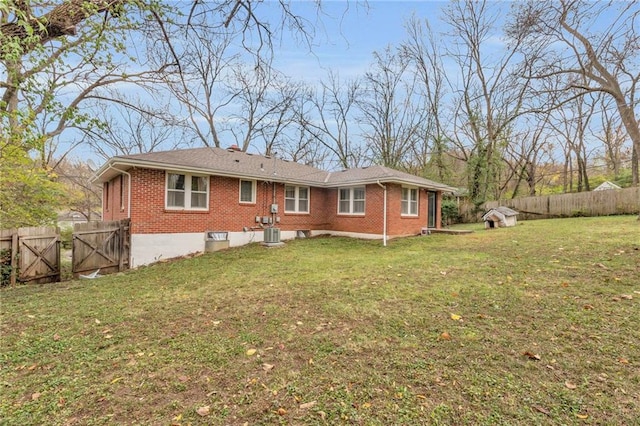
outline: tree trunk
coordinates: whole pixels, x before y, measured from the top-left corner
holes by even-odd
[[[23,52],[27,52],[33,49],[37,44],[30,32],[37,36],[37,40],[42,44],[62,36],[76,34],[76,25],[91,16],[103,11],[122,5],[125,0],[69,0],[61,3],[48,13],[40,17],[33,17],[30,10],[23,10],[29,17],[29,25],[25,25],[15,22],[11,22],[0,25],[0,42],[5,43],[14,38],[22,41]]]

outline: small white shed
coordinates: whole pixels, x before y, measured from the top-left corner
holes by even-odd
[[[502,207],[493,208],[483,215],[482,219],[485,223],[485,228],[488,229],[500,227],[509,227],[517,225],[517,216],[519,213],[507,207],[500,206]]]

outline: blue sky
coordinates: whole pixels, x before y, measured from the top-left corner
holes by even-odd
[[[287,34],[280,45],[276,45],[276,66],[295,79],[310,81],[327,73],[320,68],[331,69],[339,72],[341,77],[348,78],[362,75],[367,69],[372,60],[372,52],[381,51],[389,45],[397,45],[406,38],[405,23],[414,13],[420,19],[428,18],[436,32],[439,26],[440,9],[449,2],[439,1],[370,1],[367,8],[353,2],[339,1],[328,1],[322,5],[324,14],[317,23],[313,2],[298,2],[293,9],[302,13],[316,25],[315,45],[311,53],[307,47],[296,42]]]

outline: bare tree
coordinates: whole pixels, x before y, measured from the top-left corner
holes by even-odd
[[[372,153],[372,160],[385,166],[396,168],[402,168],[411,152],[412,147],[416,145],[422,136],[420,131],[426,111],[422,106],[423,100],[417,90],[416,76],[408,71],[410,63],[408,57],[400,50],[395,50],[389,47],[382,52],[374,52],[374,62],[370,70],[365,75],[363,83],[363,96],[358,100],[361,116],[359,121],[363,129],[363,137]]]
[[[360,80],[341,81],[338,73],[329,70],[326,80],[321,82],[320,87],[313,93],[308,93],[313,110],[303,116],[302,125],[314,141],[327,148],[332,154],[338,166],[344,168],[357,167],[361,165],[364,159],[363,147],[354,142],[355,135],[353,134],[358,106],[357,102],[360,95],[361,87]]]
[[[167,108],[155,109],[147,105],[139,107],[139,102],[128,101],[126,106],[113,107],[109,108],[102,104],[95,105],[94,112],[103,117],[104,124],[84,130],[82,143],[90,146],[93,151],[106,160],[115,155],[127,155],[157,151],[161,149],[168,150],[191,145],[194,138],[192,129],[187,127],[185,122],[176,122],[174,116],[166,112]]]
[[[565,101],[562,108],[553,109],[549,123],[559,136],[565,152],[565,191],[574,191],[573,175],[574,163],[577,175],[576,191],[581,192],[590,190],[588,170],[588,161],[591,153],[587,139],[591,122],[594,117],[598,103],[598,99],[591,96],[572,97],[571,101]]]
[[[485,47],[498,30],[494,27],[500,10],[492,9],[486,1],[465,0],[453,3],[445,10],[445,20],[451,29],[449,34],[452,38],[452,42],[447,49],[449,54],[456,62],[460,71],[460,88],[457,95],[455,122],[455,136],[453,140],[468,166],[469,194],[475,205],[479,205],[490,198],[500,198],[502,189],[506,186],[501,184],[502,155],[505,145],[509,143],[509,137],[513,132],[515,120],[524,113],[524,102],[528,87],[527,81],[519,78],[521,73],[527,73],[528,69],[519,67],[517,53],[517,45],[505,46],[498,55],[487,51]]]
[[[408,35],[408,40],[402,44],[402,49],[413,65],[417,78],[417,88],[425,102],[424,107],[426,111],[421,128],[422,135],[412,147],[413,154],[412,158],[413,168],[418,173],[444,181],[449,179],[450,171],[446,160],[449,142],[447,134],[447,112],[445,106],[445,98],[447,94],[445,69],[442,60],[442,53],[439,47],[439,42],[432,30],[428,20],[423,21],[414,16],[404,25]],[[435,173],[430,172],[432,167],[436,169]]]
[[[284,135],[287,129],[294,124],[294,116],[293,105],[301,90],[301,86],[292,82],[267,64],[257,64],[253,66],[241,65],[234,70],[233,79],[230,84],[230,90],[235,93],[234,104],[237,110],[231,113],[227,129],[233,136],[234,143],[244,151],[248,150],[250,146],[256,147],[262,142],[265,154],[270,154],[277,142],[278,138]]]
[[[521,130],[512,136],[503,153],[504,160],[509,170],[508,175],[504,177],[504,185],[512,188],[512,199],[520,195],[520,188],[524,182],[527,195],[534,196],[537,192],[537,186],[544,177],[540,170],[542,165],[552,160],[552,147],[548,141],[550,134],[548,122],[550,117],[549,111],[529,116],[525,122],[520,124]]]
[[[79,213],[88,221],[96,219],[94,214],[100,211],[102,206],[102,201],[101,196],[102,188],[92,183],[91,178],[96,169],[94,163],[77,160],[62,159],[55,162],[51,167],[55,170],[59,180],[63,184],[65,195],[65,203],[69,211]]]
[[[613,179],[616,180],[620,178],[622,168],[624,163],[628,160],[629,151],[624,148],[629,146],[628,137],[623,125],[620,120],[619,115],[616,114],[615,109],[610,106],[611,99],[602,97],[599,110],[600,124],[599,132],[595,133],[594,137],[601,141],[604,148],[604,160],[608,170],[613,174]]]
[[[230,90],[226,84],[232,76],[233,69],[239,66],[239,54],[229,52],[232,41],[231,35],[227,33],[215,33],[205,30],[199,32],[191,31],[185,33],[180,31],[176,32],[176,38],[182,38],[182,50],[179,57],[175,57],[178,70],[174,67],[168,68],[164,78],[173,96],[185,109],[193,130],[202,144],[206,146],[221,147],[224,142],[219,134],[224,130],[225,120],[225,110],[233,101],[238,94]]]
[[[564,96],[558,106],[577,97],[601,92],[614,100],[616,109],[633,145],[634,159],[640,151],[640,122],[636,113],[638,86],[640,71],[637,61],[640,50],[640,34],[636,31],[640,10],[639,2],[586,2],[574,0],[532,1],[517,7],[508,32],[520,45],[521,49],[528,59],[538,63],[535,79],[543,79],[565,75],[567,84],[562,92]],[[637,161],[632,167],[633,184],[638,186],[639,180]]]

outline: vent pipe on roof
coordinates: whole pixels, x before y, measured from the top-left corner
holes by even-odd
[[[234,152],[234,151],[238,152],[241,151],[240,147],[238,145],[234,144],[228,148],[226,149],[230,152]]]

